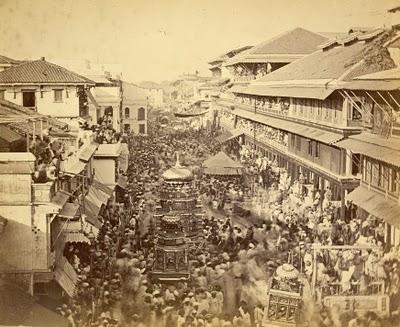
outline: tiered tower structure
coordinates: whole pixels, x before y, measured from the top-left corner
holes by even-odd
[[[190,170],[180,165],[178,157],[176,165],[163,173],[163,182],[160,188],[157,210],[154,215],[154,219],[156,227],[155,232],[155,261],[152,273],[152,278],[160,282],[187,279],[189,278],[189,253],[194,247],[202,241],[201,234],[203,219],[202,207],[198,199],[198,193],[196,189],[193,175]]]

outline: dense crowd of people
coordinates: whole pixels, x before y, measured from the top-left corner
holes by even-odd
[[[224,148],[229,153],[230,149],[217,143],[211,130],[187,128],[178,130],[166,129],[150,124],[148,136],[133,136],[129,138],[128,195],[126,204],[132,210],[118,211],[109,210],[105,214],[103,226],[89,251],[72,248],[66,255],[79,274],[79,284],[74,299],[58,310],[69,319],[71,326],[103,326],[210,327],[268,326],[268,291],[271,280],[281,280],[277,269],[288,263],[303,277],[296,281],[296,289],[301,290],[306,300],[296,317],[297,323],[302,326],[396,326],[400,283],[400,256],[397,248],[384,253],[384,232],[381,225],[372,217],[361,219],[353,215],[339,217],[330,190],[311,190],[304,187],[304,176],[292,181],[286,171],[260,153],[242,146],[239,153],[230,153],[232,157],[242,162],[245,171],[241,177],[203,176],[200,167],[202,161]],[[204,242],[190,253],[190,279],[172,284],[158,284],[150,278],[155,256],[153,244],[157,229],[152,216],[155,209],[157,195],[162,184],[161,173],[175,164],[177,152],[182,164],[192,169],[201,200],[211,211],[201,223],[201,232]],[[312,277],[316,272],[315,291],[319,302],[324,296],[336,294],[347,295],[390,294],[392,317],[378,317],[375,313],[358,314],[333,308],[315,306],[311,293]],[[243,222],[234,213],[233,204],[243,204],[249,201],[253,218]],[[338,250],[320,249],[314,258],[312,245],[350,245],[349,249]]]

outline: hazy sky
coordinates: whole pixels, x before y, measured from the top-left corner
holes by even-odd
[[[234,47],[250,44],[254,45],[275,35],[299,26],[315,31],[328,31],[345,32],[352,26],[382,26],[388,19],[387,8],[395,4],[400,4],[400,0],[217,0],[193,0],[189,1],[175,0],[63,0],[0,0],[0,54],[21,59],[35,59],[43,56],[50,58],[87,59],[93,61],[120,63],[123,67],[124,79],[131,81],[172,79],[181,73],[194,72],[197,68],[201,73],[208,74],[206,61]]]

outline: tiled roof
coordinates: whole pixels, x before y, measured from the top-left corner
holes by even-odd
[[[94,82],[85,77],[79,75],[62,67],[46,61],[44,60],[38,60],[34,61],[27,61],[0,72],[0,84],[16,84],[20,83],[22,84],[29,83],[52,84],[95,84]]]
[[[65,130],[67,129],[68,125],[56,119],[51,118],[5,100],[0,100],[0,123],[4,123],[9,128],[16,132],[20,135],[25,136],[27,132],[33,135],[33,123],[28,121],[30,119],[42,119],[46,122],[43,124],[43,128],[46,129],[51,126],[52,132],[57,133],[61,133],[66,134]],[[39,122],[36,125],[36,134],[40,133],[39,129],[40,127]]]
[[[140,102],[141,103],[146,103],[147,101],[147,91],[145,88],[131,83],[123,82],[122,86],[123,88],[123,105],[128,104]]]
[[[269,74],[257,80],[254,84],[266,82],[272,82],[294,80],[337,79],[349,69],[352,65],[351,63],[360,55],[365,47],[365,44],[361,43],[355,43],[348,46],[339,46],[327,51],[320,50],[300,59]]]
[[[17,64],[20,62],[18,61],[2,55],[0,55],[0,64]]]
[[[22,138],[20,135],[9,128],[3,125],[0,125],[0,138],[8,142],[8,143],[12,143],[21,140]]]
[[[256,46],[251,50],[250,49],[249,54],[308,54],[316,50],[318,45],[326,41],[328,39],[320,34],[315,33],[301,28],[296,28],[292,30],[273,38],[268,40]]]

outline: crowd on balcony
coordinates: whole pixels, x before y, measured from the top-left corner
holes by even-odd
[[[287,98],[257,97],[238,95],[235,98],[238,103],[241,103],[251,107],[249,110],[263,112],[275,112],[286,116],[289,112],[290,104],[290,100]]]
[[[242,118],[238,118],[236,127],[245,131],[249,134],[255,136],[256,140],[267,143],[271,142],[271,141],[283,146],[288,147],[288,133],[265,125],[260,123],[250,121]],[[255,133],[253,132],[255,127]]]
[[[36,164],[35,171],[33,175],[33,181],[36,183],[45,183],[52,180],[56,180],[60,167],[60,162],[66,158],[70,154],[66,152],[65,145],[63,142],[56,139],[50,139],[47,132],[42,137],[37,135],[34,139],[29,148],[30,152],[34,154],[36,158]]]

